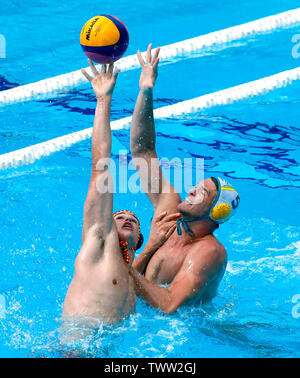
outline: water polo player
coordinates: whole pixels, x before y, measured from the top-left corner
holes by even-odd
[[[157,76],[157,72],[159,49],[152,56],[151,45],[148,46],[146,63],[138,50],[138,58],[142,68],[140,80],[140,89],[133,116],[131,130],[131,150],[133,158],[136,163],[141,183],[154,208],[154,213],[148,246],[152,246],[153,253],[142,252],[133,263],[133,267],[130,272],[135,281],[137,291],[149,304],[169,314],[190,300],[204,302],[213,298],[216,294],[218,286],[225,272],[227,261],[226,250],[213,234],[214,230],[222,223],[228,220],[235,212],[239,203],[239,196],[236,190],[228,183],[220,178],[208,178],[201,182],[187,194],[186,199],[182,202],[179,194],[170,183],[164,178],[160,168],[155,148],[155,135],[152,92]],[[179,212],[179,219],[169,227],[165,227],[160,215],[163,212],[170,214]],[[162,238],[156,236],[172,230],[171,234],[161,243]],[[147,162],[146,168],[138,164],[141,158]],[[157,285],[168,284],[168,288]]]
[[[108,68],[104,65],[102,74],[98,73],[93,63],[89,60],[94,77],[81,70],[91,83],[97,98],[97,104],[94,121],[92,141],[92,170],[89,188],[84,208],[83,229],[82,235],[83,243],[75,262],[75,273],[65,299],[63,313],[64,318],[86,318],[99,320],[109,323],[114,323],[120,320],[135,310],[136,302],[136,297],[133,280],[129,273],[129,267],[132,263],[136,249],[140,247],[143,241],[138,218],[131,211],[123,210],[113,214],[113,195],[110,190],[101,191],[101,180],[112,180],[109,170],[109,161],[111,154],[111,143],[110,114],[111,100],[118,73],[113,73],[113,64],[109,64]]]

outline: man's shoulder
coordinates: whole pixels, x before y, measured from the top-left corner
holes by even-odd
[[[194,245],[189,254],[189,256],[197,260],[203,260],[203,258],[217,262],[221,264],[227,260],[227,253],[225,248],[222,243],[220,243],[214,235],[210,234],[197,241]]]

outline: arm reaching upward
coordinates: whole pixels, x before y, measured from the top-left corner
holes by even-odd
[[[142,187],[154,206],[155,211],[161,212],[167,210],[176,211],[177,205],[180,201],[179,195],[173,187],[163,176],[155,148],[155,131],[153,111],[153,96],[152,91],[154,87],[158,73],[157,69],[159,61],[159,47],[151,57],[151,51],[152,45],[150,44],[147,50],[147,57],[145,63],[139,50],[137,54],[138,59],[142,67],[142,71],[140,79],[140,90],[133,115],[132,122],[130,140],[132,154],[135,165],[140,177]],[[146,162],[146,166],[142,164],[140,159]]]
[[[151,49],[152,45],[150,44],[147,51],[147,63],[145,63],[139,50],[137,54],[140,63],[142,67],[142,70],[139,84],[140,86],[140,92],[138,96],[132,120],[131,137],[131,151],[134,156],[139,156],[140,154],[151,153],[155,152],[155,134],[153,110],[153,98],[152,91],[154,87],[158,73],[157,69],[159,61],[158,54],[159,56],[159,48],[157,49],[152,59],[151,54]]]
[[[97,70],[91,60],[89,61],[94,77],[90,76],[84,69],[81,70],[84,75],[91,83],[97,98],[97,103],[94,122],[92,140],[92,170],[89,188],[84,208],[83,235],[83,241],[92,226],[97,225],[104,236],[110,232],[112,225],[112,217],[113,195],[111,190],[101,191],[101,184],[106,177],[111,185],[112,182],[109,171],[109,161],[111,153],[111,146],[112,142],[110,124],[110,112],[112,95],[119,71],[113,72],[113,63],[107,67],[103,64],[101,75]]]

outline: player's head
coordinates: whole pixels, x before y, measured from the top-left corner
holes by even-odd
[[[113,214],[118,233],[119,239],[126,242],[130,245],[135,249],[139,249],[143,243],[143,236],[140,231],[140,223],[138,218],[135,214],[128,210],[120,210]]]
[[[226,181],[218,177],[211,177],[198,183],[197,186],[190,190],[185,200],[178,205],[178,209],[185,219],[203,219],[208,218],[217,224],[223,223],[229,219],[235,212],[238,206],[240,199],[236,190]]]

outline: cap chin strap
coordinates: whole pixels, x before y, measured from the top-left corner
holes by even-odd
[[[187,219],[181,218],[177,220],[177,233],[180,237],[182,234],[182,230],[181,225],[185,229],[189,236],[194,236],[194,232],[193,231],[188,224],[188,222],[191,222],[201,220],[205,218],[203,217],[195,217],[197,218]]]

